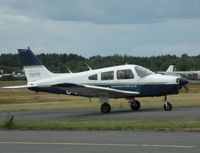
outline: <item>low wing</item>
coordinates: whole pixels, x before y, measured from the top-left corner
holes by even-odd
[[[118,98],[133,97],[141,93],[137,92],[131,91],[128,91],[115,89],[107,87],[96,86],[90,85],[75,84],[69,83],[66,83],[62,84],[52,85],[52,87],[60,89],[67,91],[68,94],[72,93],[76,95],[92,97],[103,97]],[[45,88],[44,86],[28,85],[22,85],[20,86],[13,86],[3,87],[0,89],[15,89],[30,88],[38,88],[36,87],[41,88],[39,87]]]
[[[37,87],[34,85],[22,85],[18,86],[13,86],[1,87],[1,89],[19,89],[26,88]]]
[[[59,84],[52,86],[54,87],[62,89],[73,93],[78,93],[76,94],[85,96],[94,97],[107,97],[118,98],[131,97],[135,96],[139,94],[139,92],[128,91],[115,89],[107,87],[103,87],[90,85],[85,85],[66,83],[64,84]]]

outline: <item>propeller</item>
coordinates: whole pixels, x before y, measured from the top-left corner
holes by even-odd
[[[186,85],[183,85],[183,87],[188,94],[190,92],[189,89]]]
[[[185,78],[180,78],[179,81],[179,85],[180,83],[181,87],[183,87],[188,94],[189,92],[189,88],[185,85],[189,83],[189,81]]]

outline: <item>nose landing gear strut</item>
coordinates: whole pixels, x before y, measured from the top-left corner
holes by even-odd
[[[163,107],[165,111],[171,111],[173,107],[171,103],[167,100],[167,96],[166,95],[163,101],[164,101],[164,106]]]

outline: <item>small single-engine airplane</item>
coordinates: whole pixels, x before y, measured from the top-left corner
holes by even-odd
[[[56,74],[49,71],[46,68],[41,62],[33,53],[29,48],[27,49],[18,49],[19,54],[21,59],[27,80],[27,85],[18,86],[2,87],[5,89],[12,89],[27,88],[34,91],[39,92],[46,92],[58,94],[62,94],[88,97],[89,99],[93,97],[98,97],[100,100],[102,113],[108,113],[111,111],[111,107],[109,103],[109,98],[125,98],[129,100],[130,106],[132,110],[139,110],[140,106],[141,106],[139,101],[134,98],[139,97],[145,97],[164,96],[164,110],[169,111],[172,109],[172,105],[167,100],[167,95],[178,94],[180,89],[185,86],[188,82],[188,80],[177,76],[172,76],[157,74],[141,66],[135,65],[124,65],[98,69],[94,70],[90,69],[89,71],[74,73]]]
[[[183,77],[189,80],[190,83],[199,83],[200,81],[200,71],[176,71],[174,65],[170,65],[167,70],[166,72],[162,72],[163,74],[170,75],[178,75],[176,76],[180,75],[178,76]]]

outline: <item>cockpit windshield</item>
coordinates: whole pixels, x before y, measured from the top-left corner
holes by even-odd
[[[143,67],[139,66],[135,66],[135,70],[138,76],[143,77],[153,74],[155,73]]]

